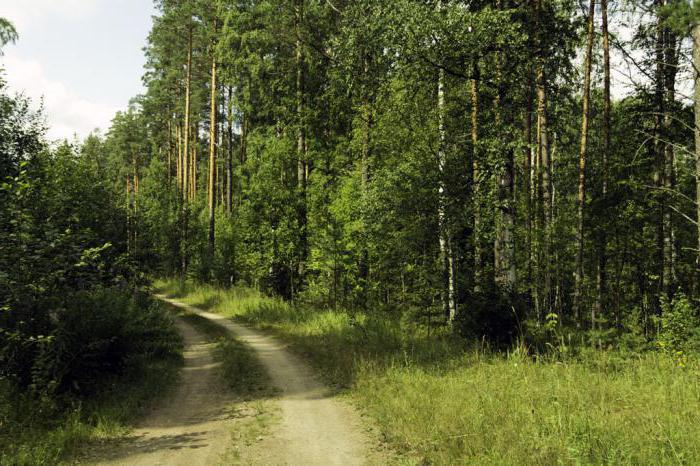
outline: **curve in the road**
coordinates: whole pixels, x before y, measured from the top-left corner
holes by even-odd
[[[279,391],[280,422],[274,427],[273,432],[254,447],[242,452],[243,464],[286,465],[357,465],[372,462],[368,457],[368,441],[359,416],[350,406],[334,398],[327,387],[318,381],[310,367],[296,356],[290,353],[284,344],[275,338],[261,333],[219,315],[203,311],[195,307],[161,296],[156,296],[175,306],[216,322],[226,328],[238,339],[249,345],[255,352],[269,374],[272,382]]]

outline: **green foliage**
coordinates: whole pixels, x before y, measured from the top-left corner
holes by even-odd
[[[125,216],[111,180],[107,177],[112,162],[103,150],[105,144],[99,136],[91,135],[80,148],[64,142],[51,148],[44,140],[43,116],[30,110],[30,102],[23,97],[9,96],[0,80],[0,464],[55,464],[76,452],[86,440],[123,434],[126,424],[146,402],[173,381],[180,361],[181,341],[168,314],[144,295],[134,294],[134,288],[141,283],[141,276],[135,269],[133,259],[126,251]]]
[[[137,366],[144,361],[177,358],[181,351],[181,340],[169,315],[162,310],[158,304],[143,296],[132,297],[129,293],[108,289],[96,289],[76,294],[68,305],[56,315],[56,329],[48,338],[39,341],[36,361],[30,370],[32,375],[32,389],[45,396],[69,393],[84,396],[93,394],[101,385],[104,378],[122,374],[130,367]]]
[[[659,349],[675,357],[680,365],[684,365],[689,354],[695,354],[700,348],[700,318],[696,306],[684,294],[680,293],[671,300],[667,298],[662,299],[662,313],[659,319],[660,328],[656,342]]]
[[[3,361],[10,366],[30,363],[31,384],[28,390],[16,385],[12,379],[2,378],[0,382],[4,389],[0,395],[0,464],[56,464],[76,454],[89,441],[123,435],[134,418],[150,400],[158,396],[174,382],[181,362],[182,342],[169,313],[158,303],[143,295],[135,297],[130,292],[111,289],[97,289],[77,294],[71,306],[61,312],[54,333],[31,342],[35,345],[33,361]]]
[[[17,32],[13,24],[6,18],[0,17],[0,56],[2,56],[2,48],[9,43],[13,43],[17,41],[18,36]]]

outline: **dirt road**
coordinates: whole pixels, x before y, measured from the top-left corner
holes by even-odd
[[[334,398],[328,388],[318,381],[309,366],[287,350],[285,345],[278,340],[218,315],[202,311],[194,307],[158,296],[173,305],[216,322],[252,348],[267,372],[279,395],[268,402],[274,404],[278,420],[252,441],[240,441],[241,437],[233,432],[242,428],[235,422],[237,403],[221,384],[211,352],[212,344],[183,320],[178,320],[178,326],[185,339],[185,365],[180,383],[172,394],[161,401],[124,442],[105,448],[93,456],[101,459],[95,464],[108,465],[205,465],[228,464],[261,465],[352,465],[385,463],[371,443],[367,431],[356,412],[347,404]]]
[[[127,439],[117,445],[106,445],[94,454],[101,459],[95,464],[108,465],[185,465],[189,466],[219,464],[224,460],[222,456],[230,445],[232,416],[230,406],[233,401],[221,383],[211,351],[213,345],[191,326],[178,319],[177,325],[185,340],[184,365],[182,375],[176,388],[171,394],[157,404],[152,412],[147,414],[143,420]]]
[[[249,345],[255,352],[270,376],[272,382],[279,391],[278,402],[281,420],[273,427],[272,432],[253,447],[240,450],[241,464],[280,465],[356,465],[377,462],[371,458],[369,444],[359,416],[346,404],[333,398],[328,388],[319,382],[308,365],[287,350],[285,345],[276,339],[239,324],[219,315],[205,312],[191,306],[168,299],[171,304],[216,322],[229,330],[235,337]]]

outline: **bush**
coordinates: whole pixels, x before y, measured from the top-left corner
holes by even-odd
[[[688,352],[700,349],[700,320],[697,310],[686,296],[680,292],[673,300],[662,299],[662,313],[660,319],[660,328],[656,343],[658,348],[676,357],[679,363],[683,363]]]
[[[25,341],[24,345],[32,345],[34,350],[17,353],[32,359],[8,361],[14,366],[27,365],[31,375],[28,389],[37,395],[51,398],[68,393],[83,396],[94,393],[108,377],[122,374],[127,367],[141,364],[145,359],[179,357],[182,343],[169,315],[160,306],[145,295],[132,295],[129,291],[113,288],[98,288],[77,293],[67,303],[67,308],[52,312],[53,330],[49,335]]]

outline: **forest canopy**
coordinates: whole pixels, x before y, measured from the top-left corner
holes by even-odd
[[[652,339],[665,305],[696,296],[698,244],[693,108],[684,94],[689,87],[694,11],[675,1],[589,2],[584,9],[576,2],[442,1],[208,1],[162,0],[147,43],[146,93],[136,99],[130,111],[117,115],[104,143],[121,168],[109,174],[124,187],[130,249],[133,259],[154,274],[177,274],[222,284],[245,284],[294,300],[311,301],[323,306],[409,314],[419,321],[446,322],[466,335],[510,342],[519,331],[538,333],[546,322],[589,330],[612,341],[625,332]],[[610,76],[630,70],[632,90],[621,95]],[[624,60],[616,69],[610,57]]]

